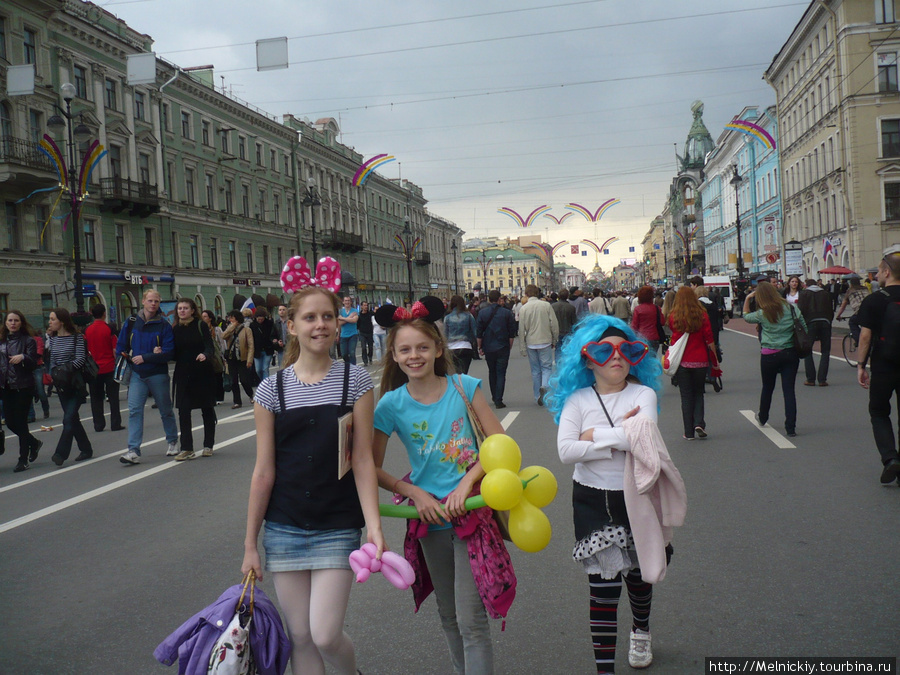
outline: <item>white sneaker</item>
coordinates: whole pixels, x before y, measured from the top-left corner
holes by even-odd
[[[183,450],[175,456],[175,461],[179,461],[190,460],[196,458],[196,453],[192,450]]]
[[[139,455],[133,451],[130,450],[119,458],[121,463],[135,465],[140,463],[141,459]]]
[[[213,452],[214,452],[212,448],[205,447],[204,449],[203,447],[202,453],[201,453],[203,457],[209,457],[213,456]]]
[[[651,636],[649,632],[639,629],[630,633],[630,645],[628,655],[628,662],[631,667],[637,669],[641,669],[649,667],[652,663]]]
[[[169,443],[166,452],[166,456],[175,456],[179,454],[177,443]]]

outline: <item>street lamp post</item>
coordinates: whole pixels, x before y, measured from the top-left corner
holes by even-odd
[[[458,247],[455,238],[451,244],[450,248],[452,252],[453,265],[454,273],[454,292],[457,296],[459,294],[458,275],[458,270],[457,255]]]
[[[66,130],[68,150],[68,183],[67,188],[70,198],[70,214],[73,236],[74,277],[76,309],[73,319],[77,325],[85,325],[90,322],[90,314],[85,311],[80,238],[82,234],[80,230],[80,211],[83,200],[78,184],[79,178],[75,169],[75,142],[85,142],[90,137],[90,130],[81,122],[73,128],[73,120],[75,116],[71,111],[71,103],[76,95],[76,87],[68,82],[59,88],[66,106],[65,110],[55,106],[62,117],[54,115],[47,121],[47,126],[56,133]]]
[[[316,241],[315,207],[321,206],[321,200],[318,192],[315,186],[315,179],[310,175],[307,180],[307,186],[301,202],[305,206],[310,208],[311,245],[313,254],[313,267],[318,260],[318,249]]]
[[[733,168],[733,175],[730,182],[735,190],[736,218],[737,248],[737,263],[736,267],[738,279],[742,279],[744,276],[742,251],[741,230],[740,210],[739,205],[739,189],[743,181],[737,170],[736,164]]]
[[[405,240],[406,256],[408,275],[408,295],[409,303],[413,304],[413,273],[412,269],[413,253],[413,244],[411,240],[411,234],[410,219],[408,215],[405,215],[403,232]]]

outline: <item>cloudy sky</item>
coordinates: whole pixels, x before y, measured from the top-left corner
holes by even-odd
[[[744,3],[716,0],[592,0],[552,3],[547,0],[456,0],[452,2],[393,0],[379,2],[262,0],[252,3],[234,0],[101,0],[99,4],[154,40],[156,54],[183,67],[214,64],[217,78],[234,95],[276,115],[339,119],[343,142],[368,157],[385,152],[398,158],[380,169],[384,176],[406,178],[423,187],[431,211],[456,223],[471,236],[515,236],[532,233],[552,242],[620,238],[599,262],[607,270],[636,247],[664,203],[691,121],[690,103],[700,98],[705,104],[704,120],[713,138],[747,105],[773,105],[775,95],[761,77],[809,3],[769,0]],[[542,215],[527,232],[498,210],[505,207],[525,216],[545,204],[557,218],[569,212],[565,205],[576,202],[592,212],[609,199],[620,199],[595,225],[575,213],[560,226]],[[290,69],[265,72],[255,71],[255,40],[288,36]],[[567,256],[557,258],[590,270],[595,258]]]

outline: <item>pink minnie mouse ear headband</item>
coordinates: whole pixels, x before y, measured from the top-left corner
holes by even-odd
[[[308,286],[316,286],[337,293],[341,287],[341,269],[339,263],[331,257],[327,256],[320,259],[317,265],[315,277],[311,277],[310,266],[302,256],[294,256],[285,264],[281,277],[281,285],[285,292],[294,293]]]

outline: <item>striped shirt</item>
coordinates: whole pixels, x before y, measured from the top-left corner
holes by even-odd
[[[48,347],[50,351],[50,369],[71,361],[75,369],[79,369],[85,365],[85,341],[82,335],[55,336],[49,337]]]
[[[285,404],[288,409],[322,405],[340,405],[342,401],[344,374],[345,365],[343,361],[334,361],[325,378],[315,384],[309,384],[299,381],[292,367],[286,368],[283,377]],[[375,387],[370,376],[362,367],[351,365],[349,373],[348,394],[348,405],[352,405],[367,392]],[[276,374],[268,376],[258,387],[254,400],[267,410],[274,413],[280,412],[280,405],[278,400]]]

